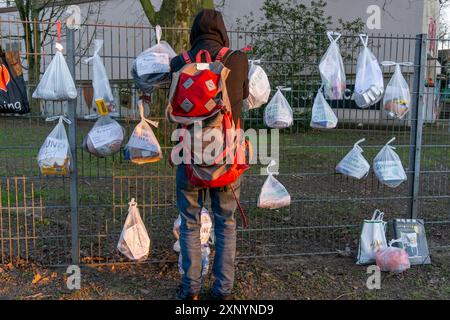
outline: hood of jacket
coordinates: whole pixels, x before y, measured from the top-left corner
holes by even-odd
[[[229,40],[222,15],[220,12],[210,9],[204,9],[198,13],[195,18],[192,26],[190,36],[190,40],[191,48],[193,48],[204,42],[216,42],[218,46],[225,47],[229,47]]]

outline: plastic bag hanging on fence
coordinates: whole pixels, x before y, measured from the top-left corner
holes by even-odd
[[[342,58],[339,47],[337,43],[341,36],[341,34],[336,32],[332,32],[328,31],[327,35],[331,43],[328,48],[325,54],[321,59],[319,66],[319,70],[324,88],[324,94],[327,99],[332,100],[338,100],[342,99],[346,88],[346,76]],[[336,35],[336,39],[332,37]]]
[[[389,145],[395,140],[395,136],[383,147],[374,159],[373,164],[374,171],[380,182],[386,186],[394,188],[400,185],[402,182],[407,180],[407,177],[400,159],[396,152],[394,150],[395,148]]]
[[[388,247],[384,249],[378,250],[375,255],[376,259],[376,263],[380,270],[389,272],[400,273],[410,268],[411,265],[409,259],[408,253],[402,248],[392,246],[392,244],[398,242],[402,242],[400,238],[396,240],[391,240]]]
[[[321,129],[331,129],[337,127],[338,120],[335,114],[324,97],[320,88],[317,94],[313,105],[310,126],[314,128]]]
[[[401,119],[407,114],[410,108],[411,102],[411,97],[410,93],[409,86],[402,74],[401,70],[401,66],[413,66],[413,64],[409,62],[398,63],[389,61],[382,62],[382,66],[395,66],[395,71],[386,88],[383,101],[383,109],[387,112],[390,117]]]
[[[107,74],[103,63],[99,53],[103,45],[103,40],[99,39],[94,39],[94,52],[93,56],[84,60],[84,63],[88,64],[92,59],[93,63],[93,72],[92,83],[94,94],[93,98],[98,107],[99,112],[102,116],[105,114],[99,106],[104,103],[108,111],[112,111],[114,106],[114,98],[112,92]]]
[[[63,47],[60,42],[60,23],[58,20],[57,25],[58,40],[55,46],[57,50],[55,55],[46,70],[32,96],[34,99],[55,100],[65,100],[77,98],[77,91],[71,74],[62,53]]]
[[[367,175],[370,169],[370,165],[367,161],[362,154],[363,151],[359,144],[365,141],[365,139],[361,139],[355,143],[351,151],[340,161],[336,167],[337,172],[357,179],[361,179]]]
[[[258,200],[258,207],[262,208],[271,209],[275,209],[284,207],[290,205],[291,201],[290,195],[286,189],[273,175],[278,173],[269,172],[269,168],[276,165],[275,160],[271,160],[270,164],[268,165],[267,170],[268,176],[262,187]]]
[[[133,63],[131,70],[131,73],[136,83],[137,87],[145,93],[149,94],[156,88],[169,84],[171,80],[170,75],[170,60],[176,56],[176,53],[168,43],[160,40],[162,33],[161,27],[158,24],[155,28],[156,38],[157,44],[146,50],[137,56]]]
[[[141,218],[137,204],[133,197],[129,203],[128,215],[126,219],[118,242],[117,249],[123,254],[131,260],[136,261],[140,261],[144,260],[148,257],[150,249],[150,239],[145,226]]]
[[[248,98],[244,102],[244,106],[247,110],[259,108],[263,104],[267,103],[271,92],[270,84],[266,73],[259,64],[261,60],[249,60],[250,65],[248,77],[249,81],[249,94]]]
[[[383,221],[384,213],[377,209],[370,220],[364,220],[360,237],[359,247],[358,251],[357,264],[367,264],[375,262],[375,255],[378,250],[385,249],[387,245],[385,233],[386,233],[386,222]]]
[[[361,33],[360,38],[364,47],[358,56],[356,72],[355,90],[353,96],[356,104],[361,108],[366,108],[377,103],[383,97],[384,89],[384,78],[379,64],[377,59],[368,47],[368,36]]]
[[[70,167],[71,155],[69,143],[63,122],[70,124],[70,120],[63,116],[48,117],[45,121],[51,121],[58,120],[58,124],[54,128],[47,137],[39,151],[37,159],[41,173],[45,175],[67,175],[70,171]]]
[[[277,87],[277,91],[265,108],[264,116],[264,120],[267,126],[271,128],[286,128],[291,126],[293,122],[293,112],[288,102],[281,91],[281,90],[290,92],[291,88]]]
[[[158,122],[149,120],[144,117],[144,109],[141,101],[139,101],[139,108],[141,119],[140,123],[135,128],[124,150],[124,158],[127,160],[131,160],[133,163],[140,164],[156,162],[162,159],[162,152],[159,144],[150,126],[158,127]]]
[[[83,148],[90,153],[98,157],[104,157],[112,155],[120,151],[121,146],[124,139],[124,128],[115,120],[111,118],[111,114],[100,116],[92,128],[83,140]]]

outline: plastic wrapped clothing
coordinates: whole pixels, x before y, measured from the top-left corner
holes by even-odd
[[[368,35],[359,35],[364,47],[359,54],[357,62],[356,74],[355,89],[353,97],[359,108],[367,108],[379,102],[383,96],[384,90],[384,78],[379,64],[376,58],[368,47]]]
[[[144,260],[148,257],[150,249],[150,240],[145,225],[142,220],[137,205],[133,197],[129,203],[128,215],[126,219],[118,242],[117,249],[129,259],[135,261],[140,261]]]
[[[270,172],[269,168],[276,165],[275,160],[271,160],[270,164],[268,165],[267,170],[268,176],[262,187],[258,200],[258,207],[268,209],[275,209],[284,207],[290,205],[291,201],[290,195],[286,189],[273,175],[278,173]]]
[[[134,130],[124,150],[124,156],[125,160],[131,160],[133,163],[140,164],[156,162],[162,159],[162,152],[159,144],[150,126],[158,127],[158,122],[149,120],[144,117],[144,110],[141,100],[139,103],[139,108],[141,120]]]
[[[383,249],[387,248],[386,235],[386,222],[383,221],[384,213],[377,209],[370,220],[364,220],[360,237],[359,247],[358,251],[357,264],[369,264],[375,262],[375,255],[377,251]]]
[[[377,177],[381,183],[389,187],[395,188],[395,187],[399,186],[402,182],[407,180],[407,177],[400,159],[396,152],[394,147],[389,145],[395,140],[395,136],[382,148],[373,161],[373,165],[374,171]]]
[[[365,141],[365,139],[361,139],[355,143],[351,151],[340,161],[336,167],[336,171],[341,174],[345,175],[359,179],[366,177],[370,169],[370,165],[367,161],[362,154],[363,151],[359,144]]]
[[[249,82],[249,94],[248,98],[244,102],[244,108],[248,110],[253,109],[259,108],[268,101],[271,91],[270,83],[267,75],[259,64],[261,60],[249,60],[250,64],[249,72],[248,76]]]
[[[51,121],[58,120],[58,123],[45,140],[39,151],[37,159],[41,173],[47,175],[67,175],[70,171],[70,167],[71,155],[69,143],[63,121],[69,124],[72,122],[63,116],[54,116],[46,119],[46,121]]]
[[[380,250],[376,252],[376,263],[380,270],[389,272],[400,273],[410,268],[411,265],[409,259],[408,253],[402,248],[392,246],[392,244],[397,242],[401,242],[400,238],[399,240],[393,240],[389,243],[389,247]]]
[[[158,24],[155,29],[157,44],[146,50],[137,56],[131,68],[131,73],[138,88],[145,93],[150,94],[156,88],[170,84],[171,80],[170,71],[170,60],[176,56],[176,53],[168,43],[160,40],[162,33],[161,28]]]
[[[290,127],[293,123],[293,112],[288,102],[281,91],[281,90],[286,91],[292,90],[289,88],[284,88],[278,87],[277,91],[265,108],[264,116],[264,120],[267,126],[271,128],[278,128],[280,129]]]
[[[387,113],[390,117],[395,118],[402,119],[408,112],[410,108],[411,104],[411,97],[410,93],[409,86],[402,74],[400,66],[413,66],[413,64],[409,62],[398,63],[389,61],[382,62],[382,66],[395,66],[395,71],[386,88],[383,100],[383,108]]]
[[[320,88],[314,101],[312,109],[312,113],[310,125],[312,128],[323,129],[331,129],[336,127],[338,122],[338,118],[337,117],[325,99]]]
[[[338,100],[342,99],[346,89],[346,76],[343,61],[337,41],[340,39],[341,35],[340,33],[328,31],[327,35],[331,43],[319,64],[319,69],[326,99],[331,100]],[[332,37],[336,36],[336,38]]]
[[[104,157],[112,155],[120,151],[121,146],[124,139],[124,128],[115,120],[109,115],[104,116],[100,116],[84,139],[83,144],[84,149],[90,153],[98,157]]]

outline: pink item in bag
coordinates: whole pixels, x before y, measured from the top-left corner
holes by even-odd
[[[383,249],[377,251],[375,255],[376,261],[377,266],[379,267],[381,271],[387,271],[396,273],[400,273],[410,268],[410,264],[409,257],[407,253],[404,249],[392,246],[393,243],[397,242],[401,242],[401,240],[392,240],[387,248]]]

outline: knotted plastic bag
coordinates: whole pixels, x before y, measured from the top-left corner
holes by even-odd
[[[267,126],[271,128],[285,128],[290,127],[293,123],[293,112],[288,102],[280,90],[287,91],[292,90],[289,88],[277,87],[277,91],[265,108],[264,116],[264,120]]]
[[[262,187],[258,200],[258,207],[262,208],[271,209],[275,209],[287,206],[289,206],[291,202],[291,198],[290,195],[286,189],[273,175],[278,173],[273,173],[269,171],[269,168],[276,165],[276,161],[272,160],[267,168],[268,176]]]
[[[124,139],[124,129],[116,120],[112,119],[110,114],[104,116],[100,116],[92,128],[84,139],[83,146],[88,152],[98,157],[104,157],[112,155],[120,151],[121,146]]]
[[[394,147],[389,145],[395,140],[395,136],[383,147],[374,159],[373,164],[374,171],[380,182],[386,186],[394,188],[400,185],[402,182],[407,180],[407,177],[400,159],[396,152]]]
[[[317,94],[313,105],[310,126],[314,128],[323,129],[331,129],[336,127],[338,120],[335,114],[324,97],[320,88]]]
[[[162,152],[159,144],[150,126],[158,127],[158,122],[149,120],[144,117],[144,110],[141,100],[139,103],[139,108],[141,119],[140,123],[135,128],[124,150],[124,158],[127,160],[131,160],[133,163],[140,164],[156,162],[162,159]]]
[[[93,65],[93,70],[92,83],[94,95],[93,97],[96,104],[104,103],[110,112],[113,108],[114,102],[114,98],[112,92],[107,74],[103,63],[99,53],[103,45],[103,40],[95,39],[94,42],[94,52],[93,56],[84,60],[86,64],[92,61]]]
[[[63,116],[54,116],[46,119],[46,121],[51,121],[58,120],[58,123],[45,140],[39,151],[37,159],[41,173],[47,175],[67,175],[70,171],[70,167],[71,155],[69,143],[63,121],[69,124],[72,122]]]
[[[263,104],[267,103],[271,92],[270,84],[266,73],[259,64],[261,60],[249,60],[250,64],[249,72],[248,76],[249,82],[249,94],[248,98],[244,102],[244,106],[247,110],[259,108]]]
[[[363,151],[359,144],[365,141],[365,139],[361,139],[355,143],[351,151],[340,161],[336,167],[336,171],[342,174],[359,179],[366,177],[370,169],[370,165],[367,161],[362,154]]]
[[[356,72],[356,76],[354,96],[355,103],[361,108],[367,108],[381,100],[384,92],[384,81],[382,72],[379,64],[376,58],[368,47],[368,36],[361,33],[360,38],[364,47],[358,56]]]
[[[357,260],[357,264],[367,264],[375,262],[375,255],[378,250],[383,249],[387,247],[386,236],[385,237],[386,229],[386,222],[383,221],[384,213],[377,209],[370,220],[364,220],[360,237]]]
[[[386,88],[383,101],[383,109],[387,112],[390,117],[395,118],[402,119],[408,112],[410,108],[411,104],[411,97],[410,93],[409,86],[402,74],[401,70],[401,66],[413,66],[413,64],[409,62],[398,63],[389,61],[385,61],[381,63],[384,66],[395,66],[395,71]]]
[[[142,220],[137,205],[133,197],[129,203],[128,215],[126,219],[118,242],[117,249],[129,259],[135,261],[140,261],[144,260],[148,257],[150,248],[150,240],[145,225]]]
[[[170,74],[170,60],[176,56],[176,53],[168,43],[160,40],[162,33],[161,28],[158,24],[155,28],[156,38],[157,44],[138,55],[133,64],[131,69],[131,73],[136,83],[137,87],[145,93],[150,94],[154,88],[160,87],[170,83],[171,79]]]
[[[392,244],[398,242],[403,242],[399,239],[397,240],[393,240],[389,242],[389,247],[377,251],[375,255],[376,259],[376,263],[380,270],[389,272],[400,273],[410,268],[411,265],[409,259],[408,253],[402,248],[397,247],[393,247]]]
[[[339,47],[337,43],[341,36],[341,34],[336,32],[332,32],[328,31],[327,35],[331,43],[323,57],[322,57],[319,65],[319,69],[324,89],[324,95],[329,100],[338,100],[342,99],[346,89],[346,76],[342,58]],[[336,36],[336,38],[332,37]]]
[[[73,99],[77,97],[77,91],[71,74],[62,53],[63,47],[60,42],[60,24],[58,20],[57,26],[58,30],[58,40],[55,46],[57,50],[55,55],[46,70],[32,96],[34,99],[55,100],[55,101]]]

